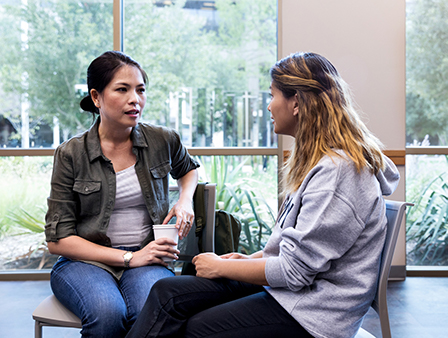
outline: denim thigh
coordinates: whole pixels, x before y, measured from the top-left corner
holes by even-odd
[[[152,287],[154,283],[163,278],[169,277],[173,277],[174,273],[170,270],[160,265],[151,265],[137,268],[133,268],[125,270],[120,280],[119,285],[121,291],[127,305],[128,321],[128,329],[132,326],[145,303]]]
[[[157,279],[174,275],[171,271],[161,266],[150,266],[125,270],[121,280],[117,281],[111,274],[97,266],[61,257],[53,268],[51,276],[51,285],[53,292],[60,302],[69,309],[81,319],[83,327],[81,332],[83,337],[124,337],[139,313],[147,297],[152,286]]]

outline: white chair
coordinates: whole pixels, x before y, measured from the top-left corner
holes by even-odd
[[[82,324],[79,318],[60,303],[53,294],[42,301],[34,311],[32,315],[35,322],[35,338],[42,338],[42,327],[46,326],[74,328],[82,328]],[[216,184],[207,184],[204,191],[206,202],[206,225],[203,232],[204,246],[205,251],[214,252],[215,211],[216,195]],[[181,253],[178,260],[185,261],[189,261],[195,254],[199,252],[197,244],[198,241],[193,230],[185,239],[179,243],[179,249]],[[170,195],[178,190],[177,185],[170,187]]]
[[[387,285],[392,259],[396,244],[403,217],[405,212],[406,206],[414,206],[410,203],[386,200],[387,231],[385,245],[382,253],[379,278],[376,296],[371,306],[376,311],[379,316],[382,335],[383,338],[391,338],[391,334],[387,304]],[[372,334],[361,328],[358,332],[355,338],[375,338]]]

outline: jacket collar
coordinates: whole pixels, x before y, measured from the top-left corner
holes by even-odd
[[[86,142],[89,161],[92,162],[99,157],[106,159],[102,152],[99,137],[98,127],[100,123],[100,117],[98,117],[95,122],[87,132],[87,142]],[[131,139],[133,143],[133,147],[149,147],[142,132],[140,124],[139,122],[136,127],[132,129],[131,135]]]
[[[146,148],[149,146],[148,145],[141,129],[142,129],[140,122],[139,122],[135,128],[134,127],[131,133],[131,139],[133,143],[133,147],[141,147]]]

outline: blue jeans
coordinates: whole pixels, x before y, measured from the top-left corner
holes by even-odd
[[[51,275],[51,287],[54,294],[61,303],[79,317],[82,322],[82,337],[110,338],[117,337],[124,337],[135,321],[143,306],[154,283],[161,278],[174,276],[173,272],[162,266],[155,265],[136,268],[126,269],[119,282],[107,271],[93,265],[61,257],[53,268]]]

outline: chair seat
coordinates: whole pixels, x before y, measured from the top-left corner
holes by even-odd
[[[34,320],[39,322],[41,326],[58,326],[67,327],[82,328],[81,320],[74,314],[61,304],[53,294],[41,302],[37,308],[34,311],[32,315]]]

